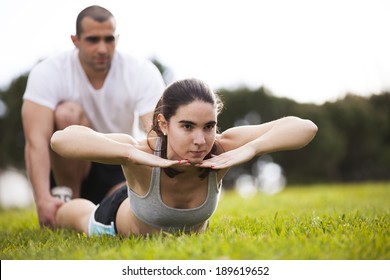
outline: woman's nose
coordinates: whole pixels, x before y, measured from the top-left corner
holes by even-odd
[[[196,134],[195,132],[194,138],[193,140],[194,144],[199,145],[205,144],[206,141],[205,138],[204,134],[201,132],[197,132]]]

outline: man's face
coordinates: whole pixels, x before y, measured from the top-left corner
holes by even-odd
[[[89,17],[86,17],[81,21],[82,29],[80,36],[72,36],[73,43],[79,50],[79,57],[82,65],[86,71],[105,72],[109,70],[116,45],[117,37],[115,34],[115,22],[113,18],[111,18],[103,22],[96,21]]]

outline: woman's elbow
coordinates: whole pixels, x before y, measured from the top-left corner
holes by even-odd
[[[316,124],[312,121],[310,120],[306,120],[309,132],[311,133],[313,137],[315,136],[318,130],[318,128]]]
[[[59,130],[59,131],[54,132],[50,140],[50,145],[52,150],[57,153],[60,154],[62,153],[62,150],[64,146],[64,144],[68,142],[66,139],[66,135],[63,130]]]
[[[56,150],[59,145],[61,138],[59,134],[60,134],[60,131],[55,131],[50,140],[50,145],[52,149],[52,150],[56,151]]]
[[[302,122],[302,128],[306,136],[307,142],[305,145],[312,141],[316,134],[318,130],[318,128],[316,124],[310,120],[306,119],[303,119]]]
[[[312,140],[316,134],[318,130],[318,128],[316,124],[312,121],[308,119],[304,119],[297,117],[293,116],[285,117],[285,118],[292,126],[293,127],[299,131],[305,133],[303,134],[309,136]]]
[[[62,130],[58,130],[54,132],[52,136],[51,135],[50,144],[51,148],[55,151],[57,150],[65,144],[70,143],[73,138],[74,138],[74,134],[78,131],[78,126],[74,125],[71,125]]]

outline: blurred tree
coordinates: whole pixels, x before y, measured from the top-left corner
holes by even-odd
[[[334,168],[343,158],[345,154],[345,145],[344,140],[337,132],[331,121],[328,117],[322,106],[310,104],[301,104],[290,108],[289,114],[312,120],[319,128],[318,132],[314,140],[303,149],[288,152],[278,153],[274,156],[275,160],[284,167],[286,176],[291,182],[304,183],[319,181],[332,181],[340,179],[337,169]]]
[[[27,75],[24,75],[12,81],[8,89],[4,91],[0,91],[0,98],[5,105],[5,113],[0,116],[0,159],[0,169],[4,168],[8,166],[13,166],[17,168],[24,168],[24,142],[25,144],[23,129],[22,127],[21,114],[22,97],[27,83]]]
[[[388,128],[388,120],[373,107],[371,102],[366,98],[350,94],[343,99],[333,103],[327,103],[325,106],[329,117],[338,133],[334,135],[339,135],[344,138],[345,144],[345,154],[341,162],[336,166],[344,181],[357,181],[374,179],[390,179],[389,160],[386,167],[380,160],[382,152],[389,149],[389,144],[384,141],[383,136]]]
[[[389,172],[390,164],[390,92],[388,92],[378,95],[374,95],[370,97],[369,101],[372,107],[376,117],[378,125],[377,129],[379,130],[378,137],[380,137],[380,150],[376,156],[378,157],[378,165],[382,167],[382,168],[378,168],[378,172],[381,174],[380,177],[386,180],[388,180],[390,176],[390,170]],[[388,167],[384,169],[383,167]]]

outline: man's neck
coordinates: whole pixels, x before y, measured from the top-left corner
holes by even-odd
[[[95,89],[99,89],[103,87],[105,80],[106,76],[107,78],[108,71],[85,71],[86,74],[89,81],[93,87]]]

